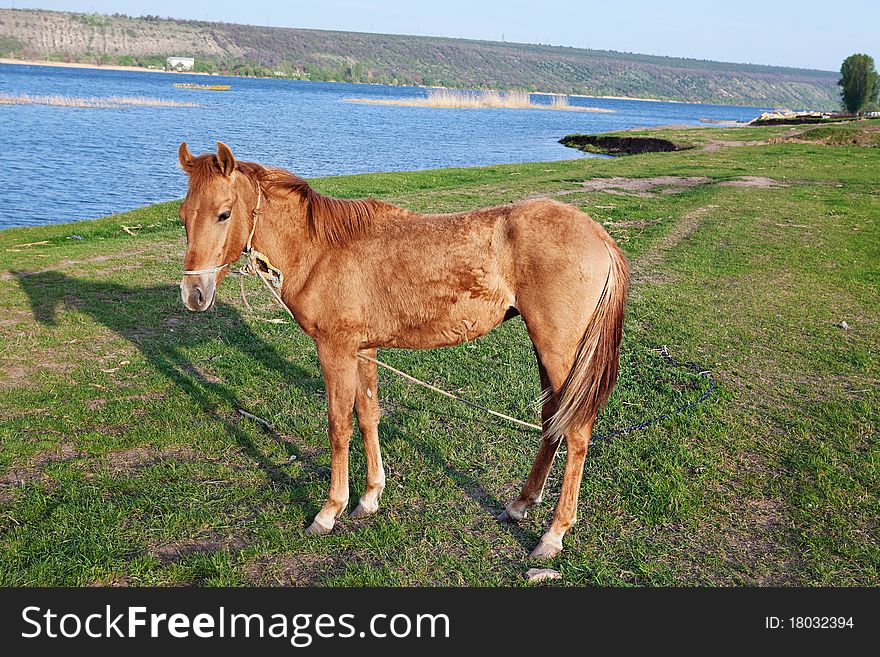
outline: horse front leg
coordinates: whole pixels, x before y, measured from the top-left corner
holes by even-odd
[[[369,516],[377,511],[379,499],[385,486],[386,479],[381,455],[378,432],[378,426],[381,414],[378,399],[377,367],[374,362],[358,358],[358,383],[355,404],[359,426],[364,442],[367,470],[365,490],[357,506],[350,515],[353,519]],[[374,360],[377,356],[377,349],[372,349],[361,352]]]
[[[322,508],[306,531],[309,534],[326,534],[331,531],[337,519],[343,512],[348,504],[349,494],[349,449],[350,439],[353,432],[352,413],[357,387],[357,361],[356,350],[344,348],[338,345],[318,343],[318,356],[324,378],[328,410],[328,428],[331,447],[331,482],[328,498]]]

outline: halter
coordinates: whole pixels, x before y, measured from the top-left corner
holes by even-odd
[[[267,256],[253,248],[252,244],[256,229],[258,217],[261,212],[262,189],[257,181],[257,192],[258,196],[256,205],[252,213],[252,225],[246,245],[241,254],[236,260],[214,267],[196,270],[184,270],[183,275],[199,275],[216,273],[237,261],[242,255],[246,257],[248,262],[241,269],[239,273],[257,275],[271,283],[275,287],[280,289],[283,284],[283,272],[272,265]]]
[[[241,255],[248,255],[252,250],[252,241],[256,228],[258,216],[260,212],[261,201],[262,197],[260,184],[257,181],[257,187],[258,197],[256,205],[252,213],[252,228],[249,235],[246,246]],[[182,275],[199,275],[216,273],[237,261],[242,256],[239,256],[236,260],[220,265],[214,267],[196,270],[184,270]]]
[[[252,213],[252,228],[249,235],[246,246],[241,255],[249,255],[252,250],[252,241],[256,228],[258,215],[260,214],[261,201],[262,199],[261,186],[257,182],[257,189],[258,197],[256,205]],[[193,270],[184,270],[182,275],[199,275],[216,273],[237,261],[241,256],[235,260],[215,267]]]

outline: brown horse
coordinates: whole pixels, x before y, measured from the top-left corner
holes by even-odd
[[[188,241],[180,294],[188,309],[202,312],[210,307],[228,266],[252,246],[283,274],[280,294],[301,327],[315,342],[326,388],[332,461],[329,497],[307,531],[318,535],[329,532],[349,502],[348,461],[354,407],[364,441],[367,465],[366,490],[351,515],[356,518],[375,513],[386,481],[378,441],[379,411],[376,364],[358,355],[375,358],[377,347],[424,349],[458,344],[479,337],[516,314],[523,317],[537,356],[542,390],[542,441],[530,473],[518,497],[510,501],[498,520],[518,522],[541,497],[551,464],[563,437],[567,446],[563,485],[553,521],[531,556],[549,558],[561,552],[563,535],[573,525],[585,457],[596,416],[616,383],[628,274],[626,258],[603,228],[575,207],[543,198],[456,214],[421,215],[375,200],[339,200],[319,194],[302,179],[286,171],[236,160],[227,145],[218,142],[217,154],[192,155],[184,142],[179,149],[180,164],[189,177],[188,193],[180,209]]]

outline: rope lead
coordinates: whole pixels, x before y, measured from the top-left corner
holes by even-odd
[[[691,408],[704,401],[710,396],[715,387],[715,382],[709,370],[705,370],[693,363],[682,363],[672,357],[665,346],[652,350],[660,355],[666,362],[675,367],[686,367],[693,370],[700,376],[705,376],[710,384],[698,399],[682,405],[673,410],[632,426],[614,430],[607,434],[600,436],[593,435],[590,442],[605,440],[628,433],[644,429]],[[496,411],[432,385],[373,358],[359,353],[358,357],[373,363],[415,384],[464,404],[534,431],[543,432],[542,427]],[[276,288],[265,277],[259,267],[249,267],[248,270],[255,273],[277,301],[286,311],[295,322],[296,320],[292,312],[284,302]],[[250,308],[244,296],[244,289],[242,285],[241,292],[246,305]],[[238,273],[248,273],[243,270]]]

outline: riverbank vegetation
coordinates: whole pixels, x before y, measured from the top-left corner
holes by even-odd
[[[0,231],[0,585],[310,585],[333,586],[431,585],[524,586],[529,553],[552,515],[552,505],[540,505],[518,526],[497,524],[495,516],[518,490],[530,467],[540,438],[381,372],[379,396],[384,415],[379,431],[389,480],[378,514],[362,522],[343,518],[329,537],[308,537],[302,532],[325,497],[330,464],[323,385],[313,344],[252,279],[243,281],[252,307],[245,306],[231,274],[212,312],[186,312],[178,296],[185,240],[174,201],[95,221]],[[608,228],[631,260],[632,274],[618,388],[597,422],[597,435],[638,423],[701,396],[706,378],[668,363],[653,350],[661,348],[712,373],[718,388],[706,402],[643,430],[595,442],[587,459],[577,522],[552,566],[563,575],[553,586],[880,585],[877,509],[880,504],[880,380],[877,264],[880,260],[879,149],[828,136],[837,130],[869,129],[869,121],[821,128],[831,132],[814,142],[813,126],[663,129],[628,132],[691,146],[689,150],[608,158],[326,178],[311,181],[320,192],[347,197],[375,196],[421,212],[457,211],[544,195],[576,204]],[[518,317],[474,343],[432,351],[381,350],[379,358],[411,374],[510,415],[534,422],[539,388],[531,345]],[[358,439],[352,441],[352,499],[357,499],[366,469]],[[565,455],[556,458],[545,499],[556,500]]]

